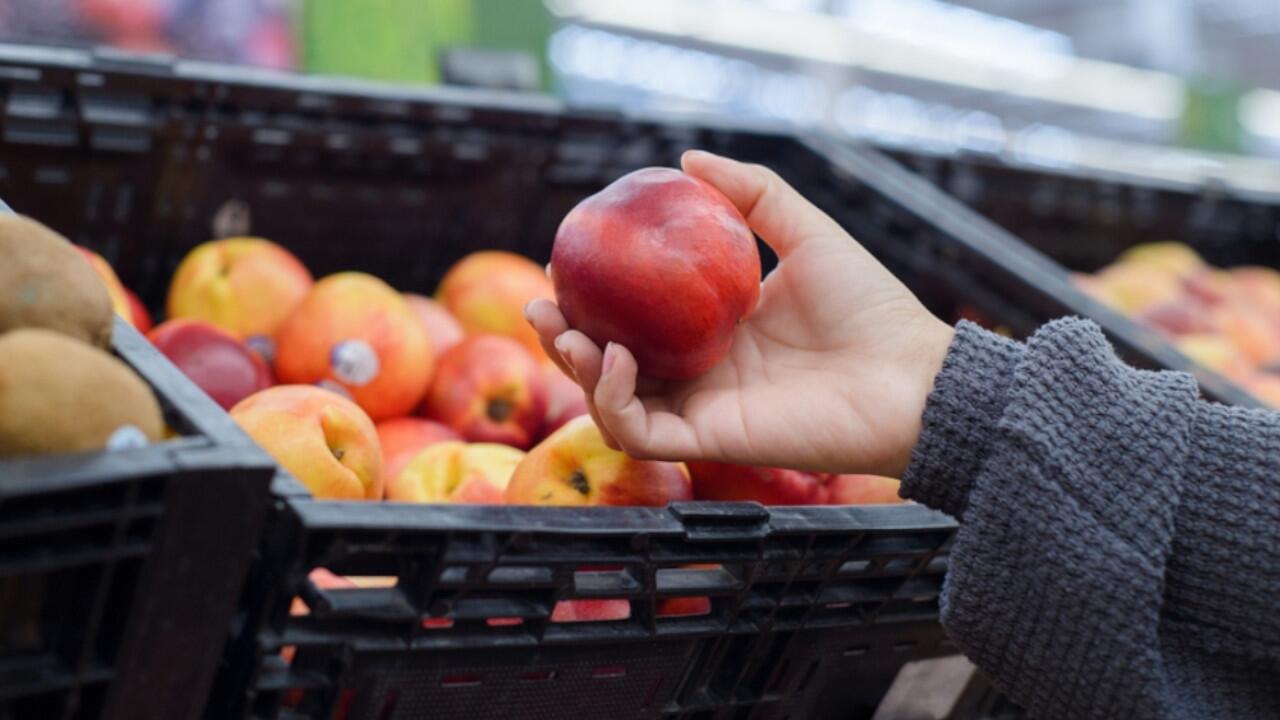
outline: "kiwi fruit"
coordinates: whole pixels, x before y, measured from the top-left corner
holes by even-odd
[[[150,388],[127,365],[104,351],[51,330],[31,328],[11,331],[0,336],[0,458],[99,449],[112,442],[161,439],[165,430],[161,410]]]
[[[68,240],[39,222],[20,215],[0,214],[0,287],[0,333],[19,328],[46,328],[103,348],[109,347],[114,315],[109,294],[92,267]]]

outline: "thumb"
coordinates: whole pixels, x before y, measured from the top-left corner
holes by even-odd
[[[720,191],[736,206],[752,229],[782,258],[804,243],[811,241],[826,241],[847,236],[837,223],[802,196],[773,171],[761,165],[748,164],[699,150],[692,150],[682,154],[681,163],[685,172],[706,182]]]

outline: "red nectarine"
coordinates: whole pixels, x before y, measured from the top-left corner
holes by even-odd
[[[736,325],[754,310],[759,296],[761,265],[754,237],[742,215],[726,197],[704,181],[670,168],[646,168],[623,176],[598,193],[583,200],[563,219],[553,244],[551,271],[557,301],[570,326],[583,332],[602,347],[610,341],[625,345],[636,357],[641,375],[670,380],[688,379],[705,373],[728,352]]]

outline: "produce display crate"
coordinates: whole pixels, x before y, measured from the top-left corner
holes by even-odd
[[[919,506],[763,508],[750,504],[692,504],[658,508],[441,507],[316,501],[284,474],[272,486],[276,501],[223,651],[207,718],[383,718],[436,717],[787,718],[868,717],[905,662],[954,652],[937,622],[937,604],[955,522]],[[1061,267],[874,150],[764,127],[574,111],[544,97],[439,89],[410,89],[329,78],[289,76],[165,59],[0,46],[0,86],[5,102],[0,139],[0,193],[111,260],[126,283],[157,308],[173,268],[186,251],[215,233],[252,232],[286,244],[318,275],[344,270],[371,271],[401,289],[428,293],[451,262],[477,248],[504,248],[545,262],[560,218],[579,200],[632,168],[674,163],[685,149],[702,148],[771,166],[832,215],[944,318],[973,307],[1021,335],[1062,314],[1092,315],[1131,360],[1144,366],[1186,368],[1186,360],[1152,333],[1102,308],[1071,286]],[[626,620],[566,623],[551,618],[558,600],[627,599]],[[394,577],[394,585],[327,590],[308,579],[317,567],[353,577]],[[710,613],[683,617],[661,615],[662,599],[709,597]],[[1249,402],[1233,388],[1207,380],[1209,396]],[[310,614],[289,615],[297,597]]]
[[[217,664],[216,653],[200,652],[223,642],[264,523],[273,464],[230,422],[229,418],[130,326],[117,318],[112,350],[152,387],[177,438],[134,449],[0,460],[0,718],[197,718],[203,710]]]
[[[1207,177],[1202,180],[1081,168],[1045,166],[1009,157],[973,152],[935,153],[895,149],[888,154],[1071,270],[1082,272],[1096,272],[1134,244],[1173,239],[1187,244],[1217,266],[1252,265],[1280,266],[1280,193],[1232,186],[1228,180]]]

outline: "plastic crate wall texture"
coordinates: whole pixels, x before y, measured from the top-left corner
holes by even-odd
[[[274,470],[269,459],[244,438],[224,414],[134,330],[117,319],[112,349],[152,385],[170,423],[183,437],[138,449],[13,459],[0,462],[0,718],[154,718],[199,717],[217,666],[217,654],[191,648],[221,647],[266,516],[267,487]]]

